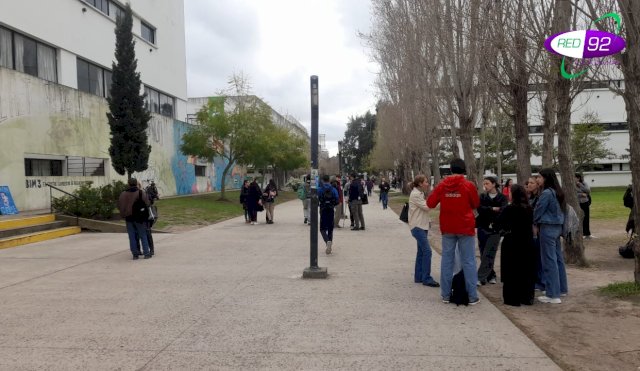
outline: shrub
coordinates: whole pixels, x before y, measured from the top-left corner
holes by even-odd
[[[117,201],[121,192],[127,189],[127,185],[121,181],[115,181],[110,184],[96,188],[92,188],[90,184],[79,186],[81,187],[72,193],[80,199],[78,200],[70,196],[66,196],[59,198],[53,200],[53,207],[57,212],[87,218],[95,218],[108,219],[112,218],[113,213],[117,206]]]
[[[301,185],[304,183],[302,179],[293,177],[290,177],[290,178],[285,185],[285,187],[289,187],[290,188],[294,191],[297,191],[300,185]]]

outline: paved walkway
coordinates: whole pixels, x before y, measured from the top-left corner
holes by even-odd
[[[416,246],[407,228],[390,209],[383,211],[377,201],[364,207],[367,230],[355,232],[345,229],[335,231],[334,255],[320,254],[320,266],[328,267],[330,277],[325,280],[303,280],[300,275],[309,262],[309,228],[302,223],[301,204],[298,200],[276,206],[275,225],[245,225],[241,217],[180,235],[155,235],[157,256],[150,260],[131,261],[126,235],[88,233],[0,251],[0,370],[42,369],[53,370],[83,369],[160,370],[276,369],[423,370],[435,369],[514,370],[558,370],[557,366],[486,299],[474,307],[458,307],[441,303],[438,290],[413,283],[412,273]],[[434,277],[438,277],[439,255],[434,254]]]

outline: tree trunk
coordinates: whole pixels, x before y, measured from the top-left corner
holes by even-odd
[[[513,105],[514,124],[516,144],[516,148],[517,166],[516,170],[517,176],[517,184],[523,184],[531,175],[531,153],[527,115],[528,96],[527,87],[528,74],[526,74],[526,67],[523,60],[515,63],[522,66],[517,66],[517,78],[514,84],[511,85],[511,90]],[[520,60],[517,57],[516,61]]]
[[[554,87],[550,86],[547,90],[547,95],[543,104],[543,131],[542,154],[542,168],[549,168],[553,166],[553,159],[554,139],[555,135],[556,101],[554,91]]]
[[[478,179],[483,179],[485,167],[486,155],[486,132],[488,124],[488,109],[484,108],[482,111],[481,134],[480,139],[480,157],[478,163]]]
[[[220,196],[218,200],[226,200],[225,196],[226,182],[226,178],[228,173],[233,166],[235,161],[231,159],[230,158],[228,163],[225,167],[222,174],[221,181],[221,192]]]

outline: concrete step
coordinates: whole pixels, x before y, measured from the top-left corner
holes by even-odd
[[[81,228],[76,226],[71,227],[67,227],[50,230],[19,235],[0,239],[0,249],[9,248],[31,243],[44,241],[56,238],[77,234],[81,232]]]
[[[69,226],[69,223],[66,221],[55,221],[51,222],[47,222],[35,225],[24,226],[13,228],[4,229],[0,229],[0,239],[16,236],[23,234],[27,234],[49,230],[61,228]]]
[[[55,222],[55,215],[51,214],[46,214],[44,215],[18,216],[3,216],[0,220],[0,229],[10,229],[31,226],[46,223]]]

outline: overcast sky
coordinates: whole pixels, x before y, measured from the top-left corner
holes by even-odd
[[[357,36],[357,32],[368,33],[371,25],[369,0],[185,0],[185,14],[188,90],[188,97],[210,96],[227,87],[228,77],[240,71],[249,77],[253,92],[281,114],[292,114],[310,131],[310,75],[318,75],[320,91],[320,134],[326,134],[326,145],[332,155],[337,154],[337,141],[342,138],[349,118],[375,109],[375,93],[373,85],[378,66],[371,59],[362,40]]]

